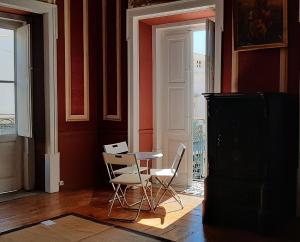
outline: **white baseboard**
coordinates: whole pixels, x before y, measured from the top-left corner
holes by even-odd
[[[56,153],[54,154],[46,154],[45,157],[45,191],[49,193],[52,193],[59,192],[60,172],[60,153]]]

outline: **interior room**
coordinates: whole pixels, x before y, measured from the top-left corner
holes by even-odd
[[[262,241],[300,241],[299,96],[300,56],[300,1],[274,0],[37,0],[0,0],[0,242],[53,241],[57,242],[120,241]]]

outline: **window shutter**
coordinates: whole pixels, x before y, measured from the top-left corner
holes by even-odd
[[[19,136],[28,137],[32,138],[32,116],[31,93],[31,67],[30,44],[30,25],[24,25],[16,30],[16,86],[17,94],[16,92],[17,108],[17,131]]]

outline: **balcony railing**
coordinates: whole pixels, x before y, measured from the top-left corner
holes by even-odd
[[[205,127],[205,123],[203,119],[194,119],[192,125],[193,145],[193,180],[200,180],[205,177],[204,176],[205,159],[206,143],[206,137],[204,129]]]
[[[14,134],[16,133],[15,120],[15,116],[13,115],[1,115],[0,113],[0,135]]]

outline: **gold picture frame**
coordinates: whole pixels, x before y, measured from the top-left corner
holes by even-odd
[[[288,43],[287,34],[287,0],[233,0],[233,13],[234,35],[234,50],[237,51],[270,48],[278,48],[287,47]]]

